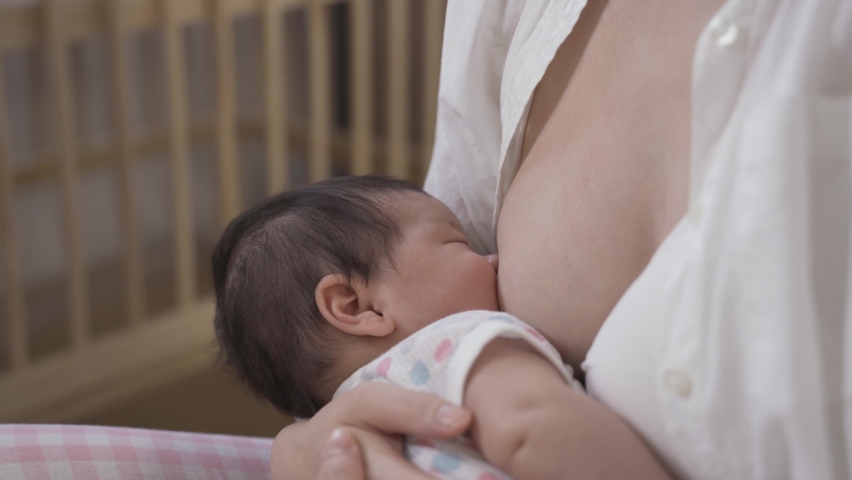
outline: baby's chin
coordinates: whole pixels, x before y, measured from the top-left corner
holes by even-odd
[[[495,282],[488,285],[484,285],[478,288],[472,289],[469,292],[469,297],[466,299],[468,304],[466,310],[475,310],[498,311],[500,310],[499,306],[498,293]]]
[[[500,309],[498,298],[495,291],[495,294],[488,300],[487,305],[484,305],[484,308],[480,308],[480,310],[497,311],[501,310]]]
[[[476,302],[473,302],[464,309],[459,311],[483,310],[486,311],[498,311],[500,310],[497,296],[495,291],[495,294],[487,298],[483,298]]]
[[[481,298],[474,300],[454,305],[450,308],[442,308],[432,313],[424,324],[430,324],[455,314],[472,311],[499,311],[496,295],[491,299]],[[426,325],[420,325],[421,328]]]
[[[489,278],[490,282],[483,281],[481,285],[477,283],[475,287],[469,289],[468,294],[469,310],[475,310],[498,311],[500,310],[499,294],[496,281],[496,274],[493,278]]]

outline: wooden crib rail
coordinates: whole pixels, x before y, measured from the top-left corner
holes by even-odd
[[[122,10],[127,32],[135,32],[152,28],[162,25],[164,10],[172,8],[175,21],[181,24],[193,23],[210,18],[211,10],[210,0],[121,0],[125,4]],[[0,6],[3,13],[0,19],[0,50],[15,50],[44,43],[44,22],[43,13],[44,3],[34,1],[29,3]],[[108,17],[104,12],[104,2],[97,0],[60,1],[66,41],[74,41],[107,31]],[[230,14],[234,17],[256,13],[261,5],[261,0],[227,0]],[[278,9],[304,8],[312,0],[276,0],[273,5]],[[343,2],[348,0],[320,0],[323,5],[330,5]]]
[[[3,258],[4,283],[6,290],[5,302],[6,306],[7,331],[10,347],[10,363],[13,369],[23,369],[29,363],[25,321],[26,315],[23,289],[20,279],[18,256],[18,243],[17,224],[13,207],[16,189],[11,162],[7,153],[8,117],[5,99],[4,75],[0,75],[0,239],[5,247]]]
[[[193,223],[190,190],[189,157],[189,125],[188,102],[186,96],[186,76],[184,62],[184,51],[182,38],[183,24],[179,19],[178,2],[166,1],[163,5],[165,58],[166,58],[167,92],[169,103],[169,146],[174,204],[173,222],[174,228],[173,248],[176,261],[175,278],[178,308],[185,309],[192,304],[196,289],[193,261],[195,250],[192,238]]]
[[[289,187],[289,177],[290,165],[286,141],[287,119],[284,114],[287,106],[284,101],[284,80],[286,76],[282,66],[280,42],[282,31],[279,16],[280,0],[265,0],[263,8],[263,41],[264,59],[263,80],[266,106],[265,111],[268,132],[267,139],[267,145],[268,151],[266,159],[267,177],[266,189],[268,194],[273,194]]]
[[[350,84],[350,108],[352,112],[352,158],[353,174],[362,175],[373,171],[373,145],[371,132],[374,119],[373,104],[373,71],[371,67],[374,60],[371,42],[373,29],[373,23],[370,0],[352,0],[350,7],[350,22],[352,33],[350,49],[350,53],[352,60],[352,80]]]
[[[329,71],[329,58],[328,54],[329,36],[329,21],[327,13],[322,4],[319,0],[311,0],[309,7],[309,39],[310,57],[309,62],[311,83],[310,88],[310,106],[311,114],[310,125],[311,129],[309,150],[311,157],[309,177],[311,181],[320,181],[329,175],[331,163],[330,147],[331,143],[330,124]]]
[[[8,360],[5,372],[0,361],[0,421],[72,421],[80,415],[157,383],[206,367],[210,362],[212,299],[199,294],[195,215],[190,152],[197,138],[211,139],[215,146],[219,228],[244,208],[239,155],[240,137],[247,131],[265,143],[264,194],[271,194],[293,186],[291,148],[297,146],[308,153],[307,177],[313,182],[329,177],[344,155],[349,173],[367,175],[383,165],[386,173],[414,180],[425,171],[434,138],[441,41],[445,0],[383,0],[384,16],[375,16],[377,0],[34,0],[0,6],[0,258],[2,262],[2,302]],[[32,358],[27,307],[20,255],[21,238],[14,206],[22,187],[53,180],[60,188],[63,220],[69,337],[68,349],[44,358]],[[90,289],[81,220],[80,178],[84,172],[114,168],[120,216],[121,280],[124,327],[105,336],[95,336],[91,322]],[[139,224],[139,195],[133,181],[138,162],[151,149],[167,153],[172,196],[171,239],[174,308],[155,319],[146,318],[145,257]],[[4,70],[4,55],[35,47],[44,50],[58,142],[54,151],[38,152],[41,157],[22,168],[14,166],[10,145],[10,116]],[[75,89],[72,83],[71,45],[97,35],[106,39],[109,50],[109,79],[114,135],[106,148],[78,144]],[[165,130],[137,134],[133,128],[132,83],[128,38],[151,29],[161,34],[167,111]],[[263,114],[258,118],[241,118],[238,107],[235,38],[235,19],[250,15],[260,17]],[[211,123],[190,118],[186,34],[187,26],[207,21],[212,27],[216,105]],[[307,123],[296,123],[288,115],[288,95],[284,11],[305,12],[308,55]],[[332,50],[341,44],[333,42],[330,6],[348,4],[346,37],[348,124],[345,129],[334,123]],[[416,65],[421,78],[419,142],[412,141],[413,104],[409,73]],[[374,73],[376,28],[386,32],[385,73],[378,79]],[[412,56],[411,8],[419,5],[419,55]],[[387,125],[381,137],[374,132],[377,116]],[[386,87],[379,104],[374,82],[383,81]],[[383,18],[387,25],[375,25],[375,18]]]
[[[112,63],[112,72],[114,116],[117,124],[117,142],[119,146],[119,179],[122,205],[121,212],[123,232],[122,242],[124,246],[123,267],[124,290],[126,297],[126,309],[125,314],[131,326],[139,325],[144,314],[144,286],[141,245],[136,210],[136,194],[133,180],[134,154],[132,141],[128,54],[126,44],[125,18],[123,12],[124,2],[117,0],[109,0],[108,7],[109,39]]]
[[[218,100],[216,119],[216,137],[217,141],[219,190],[222,207],[220,211],[220,223],[223,228],[240,210],[240,180],[237,162],[236,113],[236,82],[234,68],[234,40],[232,28],[232,19],[229,0],[214,0],[214,48],[215,52],[217,96]]]
[[[70,82],[69,61],[66,49],[65,28],[67,24],[63,20],[62,4],[57,0],[48,0],[45,9],[45,41],[48,51],[48,62],[52,79],[53,93],[57,103],[59,127],[60,149],[60,173],[62,187],[68,261],[68,304],[73,346],[78,349],[83,347],[89,338],[88,291],[81,237],[78,198],[77,152],[72,94],[72,90]]]

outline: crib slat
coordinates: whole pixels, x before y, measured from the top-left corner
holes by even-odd
[[[281,191],[289,186],[289,175],[290,167],[286,147],[287,131],[282,78],[286,78],[282,71],[281,52],[281,15],[282,11],[279,0],[266,0],[263,13],[264,27],[264,72],[267,130],[267,162],[266,183],[267,193],[271,195]]]
[[[195,257],[195,248],[193,238],[193,229],[192,200],[189,167],[190,161],[189,121],[183,36],[183,24],[179,21],[176,10],[178,6],[173,0],[162,0],[161,5],[164,17],[164,41],[166,62],[170,136],[169,143],[173,198],[173,211],[175,280],[178,306],[183,309],[188,309],[192,304],[196,292]]]
[[[311,181],[318,181],[329,177],[331,172],[330,77],[329,71],[330,67],[329,53],[330,31],[328,11],[322,0],[310,0],[309,17],[310,106],[310,166],[309,175]]]
[[[410,122],[409,99],[410,44],[409,36],[410,1],[391,1],[387,2],[388,8],[388,55],[389,65],[387,70],[389,87],[387,107],[388,111],[388,137],[389,173],[394,176],[406,179],[410,178],[409,152],[410,154],[409,135]]]
[[[55,98],[58,105],[58,111],[60,142],[60,166],[68,255],[68,302],[72,345],[77,349],[86,344],[90,336],[87,275],[82,245],[78,202],[77,150],[74,125],[73,91],[71,86],[69,60],[62,28],[63,22],[63,6],[60,0],[48,0],[46,4],[46,42]]]
[[[352,0],[350,7],[350,23],[351,27],[350,48],[350,70],[352,74],[352,79],[350,84],[352,156],[352,173],[356,175],[362,175],[374,172],[373,153],[373,42],[372,0]]]
[[[126,314],[132,326],[141,322],[144,314],[144,279],[142,265],[142,256],[136,210],[136,194],[133,178],[135,161],[133,147],[130,105],[130,91],[126,43],[126,29],[124,19],[124,0],[108,0],[107,8],[109,14],[111,51],[112,55],[112,75],[114,102],[114,115],[116,123],[119,148],[119,170],[118,174],[121,193],[123,227],[124,265],[124,286],[126,305]]]
[[[440,64],[445,5],[443,0],[427,0],[425,4],[424,35],[423,43],[424,47],[423,66],[424,75],[423,98],[423,120],[421,136],[421,147],[420,151],[421,173],[425,174],[428,168],[434,143],[437,109]]]
[[[14,201],[16,188],[12,165],[8,155],[7,144],[8,139],[7,132],[8,113],[6,109],[4,80],[2,64],[2,52],[0,52],[0,235],[4,247],[3,266],[6,297],[7,338],[9,342],[12,370],[26,366],[28,362],[28,345],[26,329],[26,310],[18,262],[19,255],[17,225],[14,209]]]
[[[227,0],[216,0],[214,13],[216,73],[217,77],[217,136],[219,185],[221,202],[220,221],[223,228],[241,209],[240,193],[239,166],[237,161],[236,102],[236,85],[234,65],[234,42],[232,18]]]

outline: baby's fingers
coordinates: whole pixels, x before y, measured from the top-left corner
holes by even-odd
[[[351,434],[342,429],[337,429],[330,436],[321,453],[321,462],[318,480],[365,480],[365,475],[364,467],[359,449]]]
[[[356,442],[362,453],[362,458],[365,466],[366,474],[365,478],[371,480],[434,480],[434,478],[404,458],[401,452],[401,443],[394,441],[388,441],[387,437],[363,430],[352,429]],[[361,479],[356,476],[340,477],[346,480]]]
[[[363,430],[338,428],[330,436],[321,453],[319,480],[389,480],[432,480],[434,479],[410,463],[400,454],[399,445],[393,445],[384,437]]]

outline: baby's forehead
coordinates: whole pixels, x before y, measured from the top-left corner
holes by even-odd
[[[393,198],[387,199],[387,206],[389,213],[393,214],[400,223],[400,225],[409,224],[413,222],[425,222],[450,223],[451,225],[461,227],[459,220],[451,210],[441,201],[423,192],[402,192],[400,193],[395,193]]]

